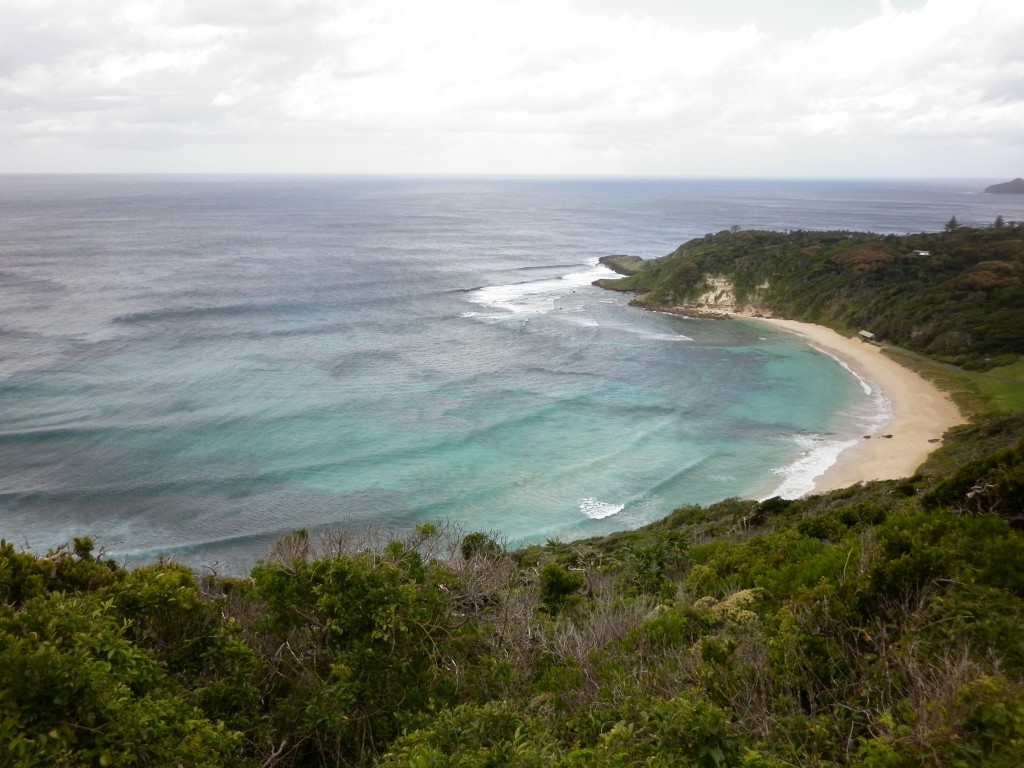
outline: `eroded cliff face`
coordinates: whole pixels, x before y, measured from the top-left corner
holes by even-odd
[[[771,312],[763,306],[759,297],[770,285],[766,282],[759,286],[753,297],[748,296],[745,303],[737,303],[735,288],[733,281],[728,276],[707,274],[703,277],[708,289],[693,301],[683,303],[677,306],[676,310],[687,310],[700,313],[712,313],[771,316]]]

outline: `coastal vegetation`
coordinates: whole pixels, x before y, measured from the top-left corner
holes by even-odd
[[[984,228],[959,227],[953,219],[943,232],[899,236],[851,232],[797,232],[728,231],[691,240],[663,258],[630,267],[628,278],[598,281],[603,287],[637,293],[636,304],[657,309],[693,311],[727,285],[731,303],[748,309],[825,325],[850,334],[866,328],[876,337],[943,362],[974,370],[986,370],[1014,363],[1024,348],[1024,224],[1010,223]]]
[[[1019,225],[896,238],[846,233],[724,233],[693,241],[657,263],[623,262],[647,305],[674,308],[709,292],[705,274],[729,278],[736,300],[765,311],[848,329],[862,327],[911,349],[904,360],[958,388],[971,403],[972,422],[953,429],[914,477],[863,484],[801,499],[725,500],[707,507],[685,506],[641,529],[575,542],[554,541],[509,552],[495,532],[464,531],[440,521],[395,537],[366,531],[292,532],[245,576],[199,573],[170,561],[127,570],[84,536],[42,556],[0,542],[0,754],[14,766],[381,766],[386,768],[592,766],[789,767],[1020,766],[1024,761],[1024,414],[1020,392],[1022,232]]]

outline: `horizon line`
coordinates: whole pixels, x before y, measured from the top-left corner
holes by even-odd
[[[320,172],[298,171],[0,171],[0,177],[59,177],[63,176],[142,177],[273,177],[419,179],[542,180],[632,180],[667,181],[973,181],[988,181],[996,177],[978,176],[951,176],[945,175],[925,176],[823,175],[819,176],[805,175],[784,176],[759,174],[755,175],[725,174],[634,174],[624,173],[578,174],[437,172],[356,172],[334,171]]]

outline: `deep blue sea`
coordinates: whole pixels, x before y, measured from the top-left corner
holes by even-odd
[[[192,565],[244,571],[290,530],[328,531],[347,526],[403,530],[420,522],[445,520],[500,535],[511,544],[592,535],[652,522],[680,505],[737,497],[798,496],[841,449],[878,424],[888,408],[881,393],[799,339],[754,322],[685,319],[628,308],[628,297],[594,288],[590,281],[609,274],[596,260],[609,253],[662,256],[686,240],[725,229],[843,229],[895,233],[941,230],[951,216],[970,226],[1024,218],[1021,199],[979,193],[990,181],[817,181],[159,176],[0,176],[0,536],[37,552],[86,534],[129,564],[167,555]]]

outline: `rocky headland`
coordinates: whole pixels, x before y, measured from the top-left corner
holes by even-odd
[[[705,274],[703,278],[703,290],[699,296],[689,300],[667,303],[649,301],[639,297],[631,300],[630,305],[650,310],[680,315],[723,319],[735,316],[758,317],[770,317],[772,313],[769,309],[751,301],[738,301],[733,281],[726,275]],[[634,256],[612,255],[599,258],[599,262],[617,273],[628,277],[639,273],[648,264],[642,258]],[[636,292],[634,288],[625,288],[617,279],[602,279],[593,282],[595,286],[610,290]],[[764,283],[757,292],[767,289],[768,285]]]
[[[629,276],[636,274],[643,269],[645,262],[642,257],[626,255],[611,255],[598,258],[600,263],[615,272],[622,275]]]

